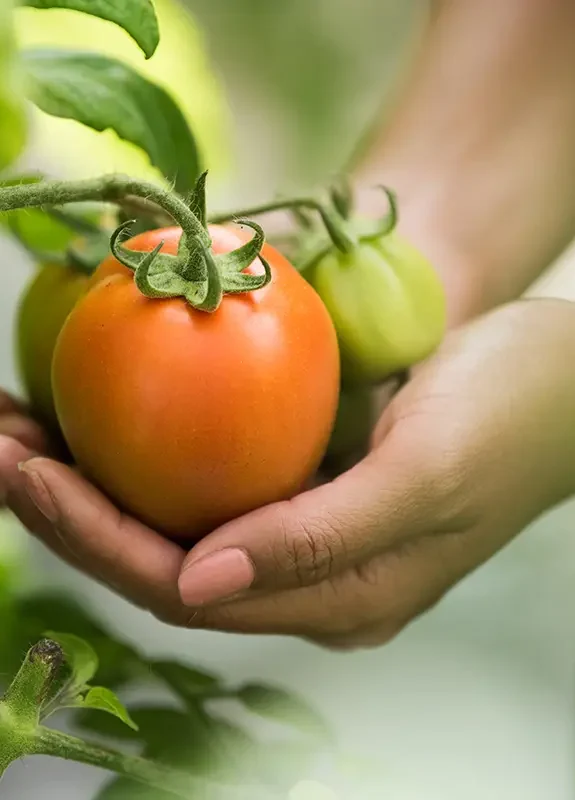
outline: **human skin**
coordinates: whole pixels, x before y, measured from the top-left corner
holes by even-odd
[[[70,563],[172,624],[232,631],[293,634],[334,647],[373,646],[386,641],[445,594],[460,579],[499,550],[535,518],[573,492],[575,445],[575,375],[564,367],[575,358],[575,307],[566,301],[528,300],[496,307],[518,297],[572,238],[575,185],[569,179],[575,163],[575,7],[567,0],[447,0],[437,5],[421,55],[392,123],[375,142],[358,176],[366,186],[383,181],[399,191],[402,230],[435,262],[446,287],[452,330],[437,353],[420,368],[382,413],[368,457],[346,473],[289,501],[268,506],[214,531],[188,553],[122,513],[75,472],[34,452],[43,452],[38,427],[5,397],[0,411],[0,475],[0,493],[29,530]]]

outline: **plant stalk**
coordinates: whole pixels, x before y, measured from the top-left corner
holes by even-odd
[[[46,639],[41,641],[29,650],[22,665],[3,698],[2,703],[7,713],[15,722],[21,731],[35,730],[40,717],[42,706],[46,698],[63,662],[63,651],[56,643]]]
[[[164,210],[182,229],[191,240],[198,238],[209,246],[209,238],[205,229],[187,206],[184,200],[176,194],[163,189],[155,184],[126,176],[113,174],[99,178],[75,181],[51,181],[0,188],[0,211],[9,211],[21,208],[49,205],[54,206],[63,205],[68,203],[94,201],[122,203],[126,198],[137,198],[154,204]]]
[[[138,756],[129,755],[93,744],[61,732],[46,728],[40,727],[35,737],[33,755],[47,755],[106,769],[122,776],[164,791],[169,791],[177,797],[190,799],[200,797],[204,800],[273,800],[273,796],[258,788],[225,787],[219,784],[212,785],[187,773]]]
[[[280,199],[238,211],[222,213],[210,217],[210,223],[217,224],[232,221],[237,218],[244,217],[252,217],[280,210],[296,210],[307,209],[319,213],[331,239],[336,247],[343,252],[348,253],[353,251],[357,245],[357,239],[350,231],[345,221],[332,205],[311,197],[303,197],[299,198]]]

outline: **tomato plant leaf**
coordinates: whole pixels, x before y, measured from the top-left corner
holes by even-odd
[[[178,751],[185,746],[188,751],[197,747],[197,743],[203,740],[205,732],[204,720],[198,720],[196,714],[191,715],[175,708],[156,706],[137,706],[130,709],[130,717],[137,726],[137,735],[114,717],[100,714],[92,708],[84,706],[80,708],[74,719],[74,725],[84,731],[114,739],[142,741],[156,758],[177,758]]]
[[[45,178],[41,173],[32,173],[30,174],[23,174],[13,175],[9,177],[2,178],[0,181],[0,187],[18,186],[24,184],[34,184],[39,182]]]
[[[149,677],[149,669],[144,658],[132,647],[118,640],[103,629],[102,625],[94,619],[88,610],[71,598],[52,592],[39,592],[27,597],[19,598],[17,608],[19,622],[18,631],[18,648],[24,650],[41,636],[45,630],[58,626],[67,632],[84,639],[88,640],[98,659],[98,670],[95,676],[98,682],[111,688],[115,688],[132,680]]]
[[[108,635],[103,635],[92,640],[92,644],[97,653],[99,662],[99,669],[97,675],[98,681],[111,688],[115,688],[132,680],[143,679],[149,679],[149,669],[144,658],[131,646],[117,640]]]
[[[43,633],[45,637],[58,643],[64,652],[66,662],[72,672],[72,682],[73,688],[80,690],[93,678],[97,671],[98,667],[98,658],[92,646],[82,639],[72,634],[63,634],[50,631]]]
[[[54,629],[56,624],[67,632],[81,638],[91,638],[95,635],[101,635],[102,629],[100,625],[83,606],[74,599],[66,595],[50,591],[40,591],[27,596],[22,597],[19,602],[19,615],[36,627],[35,637],[39,637],[45,629]]]
[[[99,710],[87,707],[79,706],[75,710],[72,722],[75,729],[92,735],[96,735],[109,740],[114,740],[130,742],[139,741],[141,731],[137,718],[137,712],[134,708],[130,710],[130,716],[138,726],[137,734],[134,729],[128,727],[121,721],[117,717],[110,714],[100,713]]]
[[[332,734],[324,718],[301,698],[293,695],[281,689],[261,684],[246,684],[238,691],[237,696],[247,709],[263,717],[293,727],[306,734],[325,742],[332,740]]]
[[[186,700],[191,698],[195,700],[203,695],[212,694],[221,686],[221,681],[217,676],[177,662],[157,660],[150,664],[153,673],[167,684],[177,695]]]
[[[172,792],[160,790],[126,778],[121,777],[113,779],[103,787],[94,800],[176,800],[176,796]]]
[[[159,30],[157,17],[151,0],[22,0],[23,5],[39,9],[50,9],[54,8],[75,10],[119,24],[135,41],[148,59],[153,55],[159,42]]]
[[[29,98],[43,111],[53,116],[72,119],[98,131],[112,129],[121,138],[143,149],[152,163],[181,194],[187,194],[193,187],[200,171],[196,142],[183,114],[174,100],[162,87],[149,81],[126,64],[99,54],[76,51],[33,49],[23,52]]]
[[[96,710],[105,712],[115,717],[135,731],[138,731],[138,726],[134,721],[125,707],[113,691],[104,687],[91,687],[83,698],[78,698],[72,707],[90,708]]]

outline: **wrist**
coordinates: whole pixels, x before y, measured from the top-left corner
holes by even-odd
[[[525,471],[521,490],[525,497],[531,496],[540,513],[575,494],[575,372],[568,367],[575,359],[575,303],[561,299],[540,299],[536,298],[511,303],[469,326],[468,336],[476,336],[479,329],[486,332],[486,356],[490,362],[499,359],[502,368],[501,378],[512,390],[509,396],[512,403],[501,426],[516,428],[520,437],[518,443],[525,455]]]
[[[401,230],[430,258],[445,281],[451,326],[493,307],[519,297],[562,252],[574,234],[575,183],[568,179],[575,168],[575,93],[573,89],[575,54],[572,44],[575,6],[562,0],[518,0],[479,2],[446,3],[429,30],[408,82],[389,121],[374,140],[357,167],[357,176],[372,185],[383,182],[398,194]]]

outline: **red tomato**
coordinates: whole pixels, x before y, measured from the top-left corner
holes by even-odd
[[[268,503],[293,496],[317,468],[325,452],[336,413],[339,385],[339,356],[335,332],[328,313],[317,294],[284,257],[268,245],[263,253],[270,263],[273,278],[265,288],[249,293],[225,296],[216,313],[197,312],[182,299],[151,300],[139,293],[131,273],[112,257],[105,260],[92,278],[93,287],[73,309],[58,339],[53,364],[53,386],[58,417],[69,446],[80,467],[124,509],[172,538],[199,538],[223,522]],[[176,227],[138,235],[127,246],[147,252],[163,239],[165,252],[176,253],[181,231]],[[213,225],[210,230],[216,255],[237,248],[250,234]],[[262,265],[256,260],[249,271],[262,272]]]

